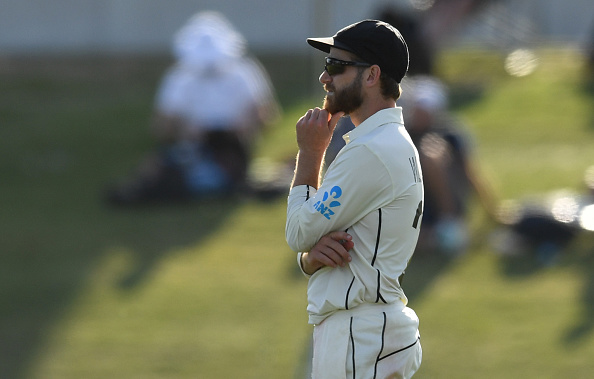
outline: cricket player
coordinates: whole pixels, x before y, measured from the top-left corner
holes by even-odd
[[[332,37],[307,39],[310,45],[326,53],[325,68],[319,78],[326,92],[323,108],[310,109],[296,124],[296,135],[299,151],[287,209],[286,238],[289,246],[298,253],[298,263],[309,280],[307,292],[309,323],[314,325],[313,378],[410,378],[419,368],[422,356],[417,315],[407,305],[408,300],[401,286],[401,279],[417,243],[423,210],[423,183],[418,153],[404,126],[401,108],[395,105],[401,93],[400,83],[408,69],[408,48],[399,31],[387,23],[374,20],[364,20],[341,29]],[[328,168],[322,182],[320,177],[324,155],[337,122],[345,114],[349,115],[356,128],[343,136],[346,144]]]

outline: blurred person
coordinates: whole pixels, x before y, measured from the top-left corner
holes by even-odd
[[[463,22],[483,9],[487,5],[498,0],[411,0],[408,6],[391,4],[385,5],[378,9],[378,18],[394,26],[401,32],[409,47],[410,59],[410,66],[408,75],[433,75],[438,57],[440,51],[447,42],[447,38],[451,37]]]
[[[417,151],[403,124],[402,109],[395,104],[401,93],[400,84],[408,68],[408,49],[399,31],[387,23],[375,20],[364,20],[341,29],[332,37],[307,39],[311,46],[328,54],[325,69],[318,78],[327,92],[322,109],[311,109],[297,122],[296,129],[299,150],[287,207],[286,239],[290,247],[297,252],[299,266],[308,278],[308,321],[315,326],[312,369],[313,378],[382,377],[410,378],[419,368],[422,357],[417,314],[406,305],[408,301],[401,286],[402,276],[415,249],[422,217],[423,199],[422,175]],[[322,182],[320,177],[324,155],[337,122],[345,114],[349,114],[355,129],[343,136],[347,142],[327,169]]]
[[[401,33],[407,42],[409,50],[409,58],[410,62],[407,76],[418,75],[422,74],[431,75],[434,73],[436,57],[436,51],[429,43],[423,31],[423,25],[422,20],[418,13],[402,9],[402,7],[396,7],[393,5],[386,5],[378,11],[378,19],[386,22],[396,27]]]
[[[475,15],[482,10],[488,5],[500,0],[430,0],[431,5],[423,14],[422,25],[422,33],[430,48],[437,51],[447,43],[447,38],[451,37],[460,26],[470,17]],[[427,1],[415,1],[418,3],[427,3]]]
[[[408,112],[405,116],[407,128],[418,150],[424,174],[425,190],[425,205],[422,231],[418,246],[418,250],[437,251],[451,255],[463,254],[468,246],[469,238],[467,214],[470,199],[475,194],[489,218],[494,216],[495,200],[491,190],[475,166],[471,152],[469,136],[462,124],[448,111],[447,89],[443,83],[434,77],[426,76],[411,77],[406,83],[405,92],[410,95],[403,101]]]
[[[264,128],[278,118],[280,111],[267,73],[256,59],[247,54],[245,38],[218,12],[206,11],[195,14],[176,34],[173,46],[176,62],[165,74],[156,95],[152,130],[159,145],[158,151],[146,158],[133,178],[109,191],[108,199],[111,203],[123,205],[227,195],[246,190],[246,183],[253,144]]]
[[[590,166],[584,173],[585,191],[579,192],[567,189],[561,189],[544,194],[535,195],[519,200],[509,200],[502,202],[497,212],[497,218],[502,227],[492,234],[490,242],[496,253],[505,255],[533,254],[539,263],[546,265],[551,265],[555,263],[560,255],[578,235],[584,232],[594,232],[594,166]]]

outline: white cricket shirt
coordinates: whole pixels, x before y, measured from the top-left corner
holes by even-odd
[[[326,234],[332,231],[345,230],[353,237],[354,247],[350,252],[353,260],[343,268],[324,267],[312,275],[308,284],[308,310],[310,324],[318,324],[337,310],[353,308],[362,303],[393,303],[400,300],[406,305],[407,299],[398,280],[405,269],[417,243],[422,216],[423,196],[422,174],[417,151],[404,126],[401,107],[380,110],[343,137],[347,143],[328,168],[319,190],[305,185],[293,187],[288,198],[286,238],[289,245],[295,252],[308,251]]]

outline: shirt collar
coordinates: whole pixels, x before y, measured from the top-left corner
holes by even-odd
[[[377,127],[389,123],[395,123],[404,125],[402,111],[402,107],[394,107],[380,110],[368,118],[355,128],[343,136],[343,138],[347,144],[353,141],[357,138],[361,136],[369,133]]]

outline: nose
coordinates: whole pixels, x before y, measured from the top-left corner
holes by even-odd
[[[324,68],[324,71],[320,74],[319,78],[319,82],[323,84],[324,84],[328,83],[332,81],[332,78]]]

